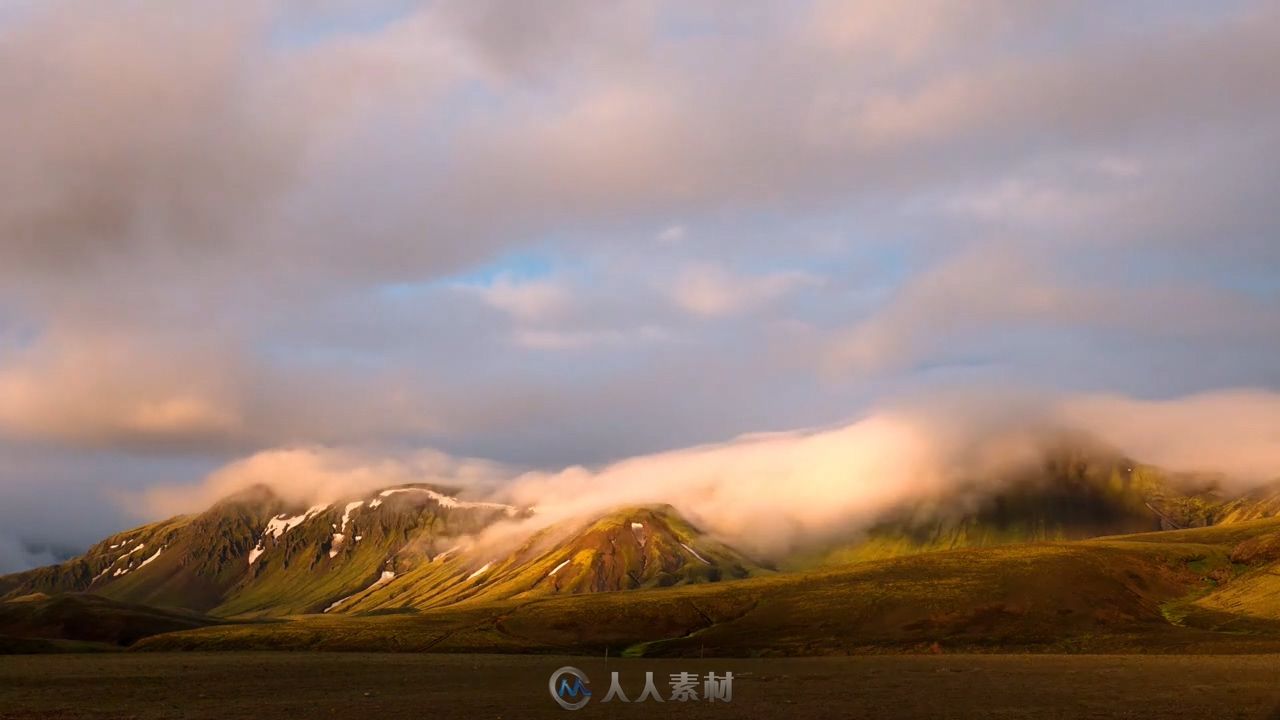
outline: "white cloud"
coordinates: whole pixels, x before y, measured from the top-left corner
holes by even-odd
[[[669,333],[660,327],[649,325],[625,329],[551,330],[521,329],[514,334],[513,341],[521,347],[536,350],[568,350],[590,348],[626,346],[641,343],[661,342],[670,338]]]
[[[159,516],[200,511],[219,499],[257,485],[266,485],[291,503],[329,503],[389,486],[411,483],[431,483],[465,490],[470,493],[491,492],[499,481],[512,475],[514,471],[497,463],[469,458],[456,458],[434,450],[422,450],[397,454],[383,454],[352,448],[305,446],[266,450],[228,464],[209,475],[198,486],[160,485],[142,493],[141,504],[144,512]]]
[[[1059,430],[1083,430],[1106,445],[1174,471],[1220,471],[1243,487],[1280,476],[1280,448],[1274,428],[1280,427],[1280,395],[1264,391],[1237,391],[1151,402],[1122,397],[1069,396],[1047,399],[971,395],[934,397],[928,402],[879,409],[847,424],[826,428],[746,435],[727,442],[632,457],[596,468],[575,466],[552,472],[524,472],[476,459],[456,459],[432,450],[391,457],[337,449],[307,448],[264,452],[218,470],[197,488],[161,488],[148,494],[154,512],[188,509],[259,482],[272,487],[299,505],[331,501],[394,484],[425,481],[462,487],[472,497],[489,497],[537,509],[525,530],[630,505],[670,503],[696,523],[739,548],[768,557],[811,543],[853,536],[899,505],[944,497],[961,510],[1022,470],[1043,463],[1042,452],[1060,440]]]
[[[687,229],[684,225],[676,224],[665,228],[655,235],[655,240],[660,243],[669,245],[673,244],[677,244],[684,240],[687,234]]]
[[[758,308],[774,302],[802,287],[821,284],[821,279],[811,274],[795,271],[786,271],[752,275],[736,274],[716,264],[701,263],[685,266],[677,275],[669,290],[671,299],[687,312],[704,317],[724,316]]]
[[[112,452],[113,478],[138,475],[175,453],[198,453],[206,463],[277,444],[410,442],[548,463],[616,457],[726,436],[756,426],[821,424],[915,384],[948,360],[973,361],[964,378],[1014,375],[1037,384],[1165,395],[1235,385],[1275,387],[1280,330],[1274,309],[1280,253],[1273,189],[1280,183],[1279,15],[1269,2],[1135,5],[1118,33],[1110,3],[926,0],[924,7],[871,2],[712,4],[633,0],[617,5],[558,0],[552,13],[485,0],[385,3],[384,23],[342,22],[347,4],[244,0],[228,10],[195,0],[105,6],[97,0],[60,0],[0,14],[0,132],[8,152],[0,171],[0,320],[8,347],[0,355],[0,441],[40,445],[53,457],[88,445]],[[449,281],[527,254],[580,270],[571,276],[499,281],[461,294]],[[823,266],[821,279],[779,269]]]
[[[491,284],[479,290],[482,296],[488,304],[507,313],[517,319],[525,322],[544,323],[561,317],[571,308],[572,296],[568,288],[554,280],[519,280],[502,275]]]

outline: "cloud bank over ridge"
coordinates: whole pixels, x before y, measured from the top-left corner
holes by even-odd
[[[0,168],[0,530],[30,546],[84,544],[128,521],[110,500],[159,485],[194,483],[220,468],[286,447],[382,448],[397,458],[421,448],[549,473],[579,463],[595,468],[762,430],[832,426],[950,388],[1014,385],[1061,396],[1134,398],[1067,403],[1078,420],[1107,424],[1161,402],[1236,388],[1280,389],[1280,222],[1272,196],[1280,178],[1280,15],[1272,3],[1039,3],[933,0],[906,8],[868,0],[796,3],[411,0],[245,0],[215,10],[205,1],[0,0],[0,134],[8,151]],[[1126,425],[1117,435],[1181,465],[1219,448],[1188,441],[1184,455]],[[1244,401],[1238,414],[1208,402],[1157,429],[1181,435],[1201,411],[1229,422],[1271,410]],[[1268,455],[1241,446],[1236,472],[1265,473]]]
[[[732,545],[769,558],[805,544],[851,536],[899,506],[943,498],[962,503],[979,501],[983,493],[996,491],[1014,472],[1043,463],[1045,451],[1065,432],[1086,433],[1092,441],[1174,472],[1221,474],[1228,489],[1237,490],[1280,479],[1280,445],[1274,433],[1280,422],[1280,393],[1238,390],[1150,402],[1115,396],[1075,396],[1048,399],[954,395],[930,404],[914,402],[877,411],[844,425],[808,430],[747,435],[726,442],[633,457],[594,468],[575,466],[552,472],[527,471],[477,459],[456,459],[434,451],[390,456],[348,449],[315,447],[265,451],[217,470],[197,488],[156,487],[147,496],[147,509],[156,516],[201,510],[219,498],[260,483],[300,506],[335,502],[393,485],[426,482],[459,488],[466,497],[498,500],[537,510],[516,534],[561,521],[592,517],[617,507],[667,503]]]

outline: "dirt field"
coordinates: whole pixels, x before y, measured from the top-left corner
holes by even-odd
[[[822,659],[716,660],[610,660],[607,671],[618,671],[625,691],[635,701],[647,670],[654,671],[666,696],[668,673],[734,672],[732,702],[600,704],[610,683],[603,659],[526,656],[303,653],[121,654],[0,657],[0,718],[215,718],[219,720],[287,718],[540,718],[544,717],[807,718],[1280,718],[1280,657],[1272,655],[1224,656],[876,656]],[[557,707],[547,690],[550,673],[564,664],[579,667],[589,675],[595,699],[575,714]]]

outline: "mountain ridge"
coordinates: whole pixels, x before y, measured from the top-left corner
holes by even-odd
[[[639,590],[711,583],[930,552],[1033,542],[1058,541],[1219,524],[1275,515],[1280,506],[1280,484],[1230,497],[1210,478],[1172,474],[1099,447],[1066,444],[1047,449],[1040,463],[997,480],[977,478],[950,488],[953,493],[891,508],[855,537],[789,555],[780,561],[755,559],[707,533],[667,504],[624,507],[548,525],[504,544],[487,541],[485,532],[502,523],[528,521],[535,511],[495,502],[461,499],[455,489],[424,483],[401,484],[310,506],[287,502],[265,485],[252,486],[218,501],[203,512],[173,517],[109,536],[78,557],[56,565],[0,577],[0,600],[33,594],[89,593],[119,602],[188,611],[223,618],[261,618],[303,614],[369,614],[567,595]]]

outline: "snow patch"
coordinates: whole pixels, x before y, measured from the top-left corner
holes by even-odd
[[[441,507],[450,508],[485,509],[495,509],[502,510],[510,515],[515,513],[515,507],[499,503],[462,501],[455,497],[446,495],[427,488],[411,488],[396,488],[385,490],[379,493],[379,498],[384,498],[401,493],[424,493],[431,499],[435,500]]]
[[[364,502],[363,500],[350,503],[346,505],[339,530],[341,532],[345,531],[347,525],[350,521],[350,517],[353,512],[363,506]]]
[[[164,546],[156,551],[153,555],[144,560],[139,564],[138,569],[144,567],[159,557],[162,552],[164,548]]]
[[[565,560],[559,564],[553,569],[548,573],[548,577],[556,575],[558,571],[562,569],[571,562],[571,558]]]
[[[489,570],[493,562],[489,562],[484,565],[472,574],[468,576],[467,580],[473,579]]]
[[[345,507],[340,526],[335,524],[332,526],[336,531],[332,537],[329,555],[331,559],[336,557],[345,539],[346,526],[350,523],[352,513],[364,505],[364,500],[348,503]]]
[[[684,543],[680,543],[682,547],[690,553],[696,558],[704,564],[711,565],[711,563],[704,558],[691,547]]]
[[[631,525],[632,530],[641,530],[644,528],[644,524],[640,522],[632,522]]]
[[[382,571],[380,578],[368,587],[359,592],[336,601],[326,608],[322,613],[328,613],[337,608],[352,598],[358,595],[367,593],[385,585],[394,579],[397,575],[392,571]]]
[[[263,536],[270,535],[276,540],[293,528],[298,526],[330,507],[329,505],[315,505],[302,514],[292,517],[282,514],[270,520],[264,532]]]
[[[298,526],[332,506],[327,504],[313,506],[300,515],[290,517],[286,514],[281,514],[270,520],[256,546],[250,551],[247,564],[251,565],[266,551],[265,540],[269,536],[276,540],[293,528]]]
[[[145,548],[145,543],[140,543],[138,546],[122,555],[116,559],[113,564],[121,561],[133,554],[142,550]]]
[[[363,535],[357,535],[353,537],[356,542],[360,542],[363,538]]]

